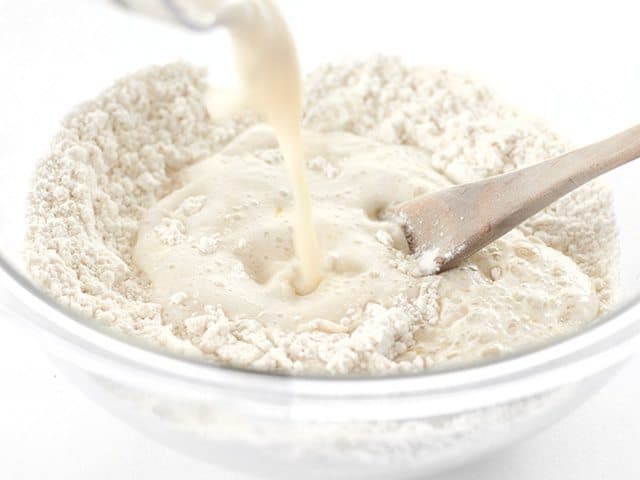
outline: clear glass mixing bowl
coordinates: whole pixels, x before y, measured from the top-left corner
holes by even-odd
[[[616,192],[616,207],[621,236],[621,301],[613,312],[582,333],[539,350],[471,368],[389,378],[297,378],[221,368],[154,351],[112,333],[60,307],[34,288],[20,271],[25,199],[32,169],[43,152],[59,118],[76,102],[89,98],[116,77],[144,65],[182,58],[215,68],[218,78],[230,78],[230,61],[224,38],[217,32],[202,36],[165,28],[143,19],[130,17],[98,3],[61,0],[57,3],[28,1],[3,4],[0,19],[0,44],[16,45],[8,54],[6,84],[0,95],[0,163],[0,286],[3,314],[33,328],[52,360],[88,395],[139,430],[182,452],[228,467],[274,478],[410,478],[434,473],[477,458],[543,428],[569,412],[595,392],[637,348],[640,337],[640,257],[636,251],[640,232],[636,186],[640,177],[640,162],[606,175]],[[545,83],[539,72],[561,60],[562,47],[555,58],[551,50],[537,60],[512,56],[508,70],[490,47],[505,31],[495,33],[486,21],[476,39],[479,50],[469,53],[451,36],[438,50],[427,48],[446,32],[446,20],[456,13],[456,6],[437,12],[445,26],[431,18],[428,33],[418,29],[415,1],[388,18],[387,2],[372,2],[357,38],[350,38],[344,18],[356,18],[357,11],[335,2],[323,2],[320,10],[309,2],[284,2],[285,13],[290,16],[305,64],[313,65],[324,58],[385,49],[428,63],[446,63],[460,69],[476,69],[514,102],[551,118],[578,142],[592,140],[630,125],[638,104],[624,104],[608,117],[600,102],[579,102],[580,96],[607,79],[591,76],[591,84]],[[567,75],[581,76],[588,68],[579,55]],[[515,46],[527,52],[528,28],[523,25]],[[320,25],[332,22],[332,35],[319,44]],[[638,79],[629,74],[629,82],[615,89],[629,92]],[[426,48],[416,49],[415,33],[420,31]],[[464,23],[474,39],[474,22]]]

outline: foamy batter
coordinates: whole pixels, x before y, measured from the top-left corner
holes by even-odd
[[[300,296],[295,288],[297,260],[292,242],[293,207],[283,159],[274,136],[267,127],[255,127],[235,140],[217,155],[181,172],[180,181],[184,186],[167,196],[152,208],[141,223],[134,258],[136,262],[152,281],[155,299],[164,299],[165,311],[174,322],[202,310],[205,305],[221,305],[226,312],[292,328],[315,319],[321,319],[328,324],[337,322],[349,307],[361,306],[374,299],[386,299],[407,289],[408,274],[392,267],[397,253],[408,254],[407,245],[401,227],[395,223],[377,221],[377,210],[392,201],[409,198],[413,188],[435,188],[444,184],[441,178],[422,175],[419,181],[409,180],[419,169],[424,156],[407,148],[383,146],[349,134],[304,134],[305,156],[310,161],[309,182],[316,207],[315,213],[324,259],[322,279],[316,291]],[[175,304],[170,301],[175,292],[185,292],[185,298]],[[389,173],[389,159],[394,160],[401,173]]]
[[[322,250],[327,252],[323,278],[317,290],[301,297],[294,289],[296,259],[291,240],[291,208],[286,174],[277,144],[267,127],[254,127],[227,146],[220,153],[181,172],[179,188],[153,206],[141,222],[133,259],[151,281],[153,300],[163,305],[164,319],[179,328],[191,319],[217,306],[230,318],[256,320],[267,328],[277,326],[288,332],[315,328],[331,332],[348,332],[357,326],[347,315],[372,302],[389,309],[403,296],[415,300],[422,282],[417,262],[411,257],[400,225],[378,219],[379,209],[412,198],[418,194],[451,186],[451,182],[430,168],[426,154],[412,147],[383,145],[348,133],[305,134],[306,157],[310,166],[310,182]],[[597,316],[599,305],[592,282],[566,257],[538,242],[515,232],[475,258],[478,268],[461,268],[437,277],[441,320],[457,329],[455,319],[470,314],[480,323],[494,316],[529,322],[533,327],[547,315],[569,325]],[[418,339],[404,354],[425,350],[418,338],[429,338],[428,318],[423,318],[414,333]],[[500,343],[490,345],[483,354],[501,350]],[[474,331],[466,325],[464,334],[473,339]]]

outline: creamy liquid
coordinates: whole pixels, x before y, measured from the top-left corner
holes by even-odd
[[[291,197],[288,192],[288,181],[276,140],[270,128],[258,125],[237,138],[218,154],[182,171],[180,177],[181,187],[158,202],[140,222],[134,260],[152,281],[153,299],[162,299],[164,319],[175,324],[208,306],[219,306],[231,316],[258,320],[262,323],[295,330],[310,322],[321,321],[323,329],[340,330],[339,320],[352,308],[357,309],[372,301],[390,302],[394,295],[417,288],[404,234],[398,224],[377,219],[375,214],[382,205],[410,198],[416,189],[434,190],[447,184],[438,174],[424,176],[425,155],[413,148],[385,146],[347,133],[323,134],[304,132],[305,152],[310,164],[309,180],[315,203],[323,256],[323,280],[314,291],[300,296],[294,287],[297,262],[290,236]],[[392,162],[397,173],[389,174]],[[408,269],[397,268],[406,262]]]
[[[274,130],[284,158],[293,199],[293,236],[295,251],[299,261],[299,272],[294,281],[296,292],[302,295],[307,294],[317,288],[321,278],[321,258],[316,230],[313,222],[312,207],[305,171],[305,163],[301,137],[302,95],[301,79],[297,55],[294,43],[283,17],[272,0],[257,0],[237,5],[238,10],[227,12],[228,21],[222,20],[228,26],[232,39],[237,71],[242,85],[242,91],[230,96],[228,92],[210,97],[209,108],[213,116],[220,110],[224,112],[230,106],[225,104],[231,99],[243,103],[263,116]]]

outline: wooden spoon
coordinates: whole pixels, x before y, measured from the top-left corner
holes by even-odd
[[[424,195],[391,208],[385,216],[395,219],[402,224],[411,249],[417,256],[424,274],[436,273],[454,267],[485,246],[502,236],[539,211],[566,194],[606,172],[640,157],[640,124],[602,141],[535,165],[473,183],[461,185]]]

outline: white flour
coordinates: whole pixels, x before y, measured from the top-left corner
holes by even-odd
[[[183,317],[179,310],[190,302],[190,291],[172,291],[163,306],[152,301],[151,287],[131,259],[140,220],[157,201],[182,185],[177,172],[218,152],[256,121],[249,113],[223,121],[214,121],[206,114],[204,73],[185,64],[152,68],[125,78],[94,101],[79,107],[66,119],[48,157],[39,164],[30,201],[27,264],[34,280],[62,303],[94,317],[116,329],[177,351],[239,366],[299,373],[390,373],[494,357],[576,330],[608,309],[615,281],[616,235],[610,192],[595,181],[552,205],[510,234],[471,259],[464,269],[415,280],[414,293],[400,292],[391,298],[352,307],[340,318],[319,318],[306,322],[302,331],[266,326],[256,319],[230,315],[217,305],[206,304],[199,315]],[[433,188],[498,174],[564,152],[567,144],[541,125],[504,106],[474,81],[446,71],[408,68],[395,59],[377,58],[365,62],[320,67],[307,81],[304,127],[317,132],[347,131],[383,144],[416,149],[440,181]],[[173,246],[188,240],[188,219],[205,207],[206,201],[196,194],[152,228],[162,243]],[[216,232],[194,239],[195,252],[212,259],[227,239]],[[307,160],[311,169],[330,182],[342,175],[340,166],[318,156]],[[404,276],[411,276],[417,265],[399,249],[389,264]],[[371,235],[383,248],[390,248],[394,237],[382,228]],[[268,160],[278,153],[265,146],[258,154]],[[233,243],[237,250],[250,248],[243,237]],[[417,183],[409,194],[418,196],[426,187]],[[240,263],[231,276],[247,275]]]

